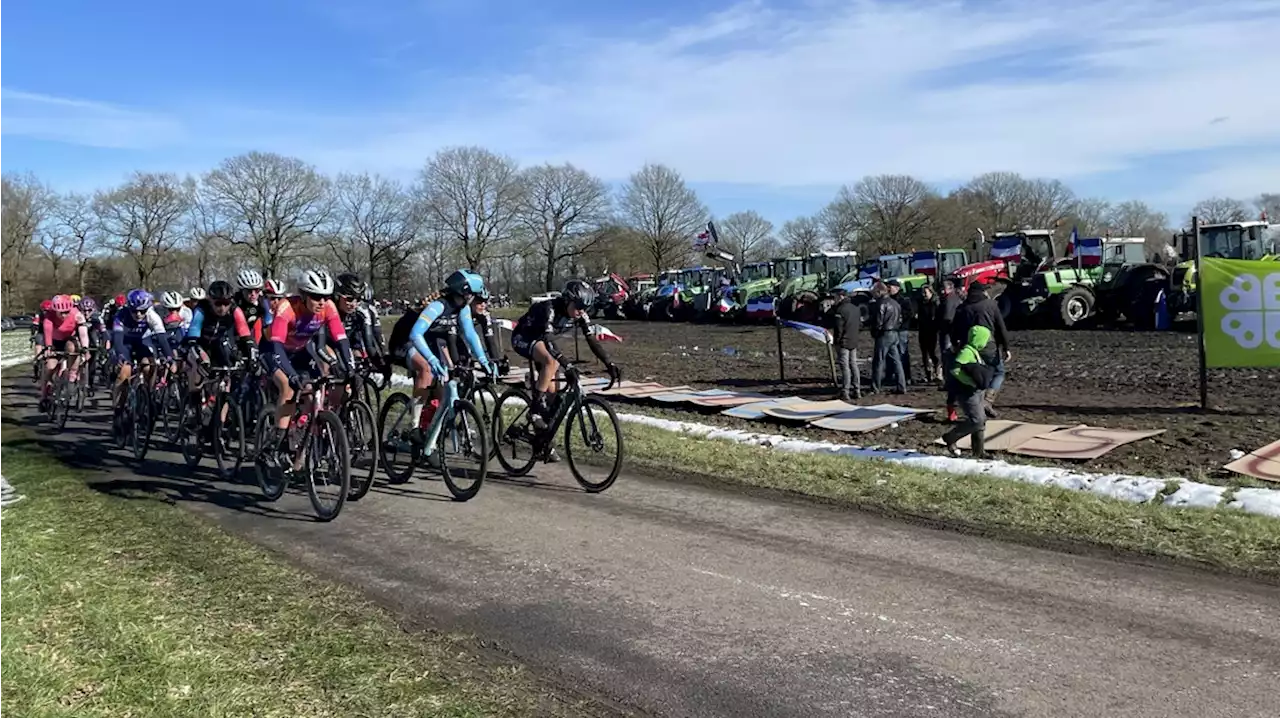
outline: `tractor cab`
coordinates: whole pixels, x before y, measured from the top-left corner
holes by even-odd
[[[817,289],[824,291],[828,288],[839,284],[855,265],[857,253],[853,251],[824,251],[809,255],[808,272],[817,275]]]
[[[1203,257],[1254,260],[1263,259],[1280,253],[1280,225],[1270,225],[1266,220],[1200,225],[1199,250],[1203,252]]]
[[[795,256],[795,257],[782,258],[773,260],[774,268],[774,278],[780,281],[782,281],[803,276],[806,272],[807,260],[802,257]]]
[[[743,284],[760,280],[772,279],[774,265],[772,261],[764,261],[743,266],[741,272],[739,283]]]
[[[627,278],[627,282],[631,289],[631,295],[641,295],[653,289],[656,285],[652,274],[638,274]]]
[[[862,263],[858,268],[858,279],[877,279],[884,280],[909,275],[911,271],[911,255],[906,253],[882,255]]]
[[[911,269],[910,273],[924,275],[931,278],[943,277],[950,275],[968,264],[968,253],[962,249],[938,249],[912,252],[910,259]]]
[[[991,246],[991,259],[1001,259],[1011,263],[1016,263],[1016,268],[1011,274],[1011,280],[1027,279],[1041,268],[1053,266],[1060,257],[1059,251],[1054,241],[1052,230],[1040,229],[1024,229],[1010,232],[998,232],[994,234]]]

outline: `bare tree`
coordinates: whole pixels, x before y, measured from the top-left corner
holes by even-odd
[[[1255,205],[1260,213],[1264,213],[1271,223],[1280,223],[1280,193],[1262,193],[1255,201]]]
[[[610,200],[606,183],[591,174],[570,164],[556,166],[547,164],[527,169],[521,173],[522,194],[518,219],[530,235],[532,246],[542,259],[544,266],[543,289],[550,292],[556,279],[558,265],[565,260],[576,260],[604,236],[598,231],[608,218]]]
[[[836,201],[856,222],[859,246],[865,248],[868,253],[883,254],[903,251],[926,239],[929,229],[929,216],[925,206],[926,200],[935,196],[927,184],[913,177],[904,175],[881,175],[863,178],[851,189],[843,188]]]
[[[57,232],[61,237],[65,258],[73,262],[76,273],[74,283],[81,295],[86,292],[86,275],[95,250],[101,245],[101,224],[98,217],[94,211],[92,198],[83,194],[71,193],[58,198],[52,207],[52,214]]]
[[[1028,221],[1023,214],[1027,181],[1015,172],[989,172],[973,178],[955,193],[972,214],[978,225],[989,233],[1019,227]]]
[[[0,232],[3,238],[0,252],[3,268],[3,303],[7,308],[15,303],[24,304],[27,298],[18,281],[21,277],[31,275],[26,269],[26,262],[48,213],[50,192],[34,175],[23,175],[4,175],[3,182],[2,215],[0,219]]]
[[[1129,237],[1144,236],[1151,234],[1163,237],[1168,233],[1168,218],[1164,213],[1155,211],[1143,202],[1135,200],[1130,200],[1114,206],[1107,215],[1106,223],[1110,232],[1115,235]]]
[[[475,272],[488,257],[494,246],[510,232],[520,205],[521,191],[516,160],[479,147],[453,147],[439,151],[422,170],[420,191],[429,224],[459,244],[467,267]]]
[[[643,247],[651,260],[655,272],[661,272],[673,262],[687,258],[692,239],[706,220],[708,212],[695,193],[689,189],[678,172],[660,164],[648,164],[631,176],[621,195],[621,209],[631,227],[638,233]]]
[[[726,249],[735,255],[741,264],[766,259],[767,255],[762,256],[761,250],[765,248],[773,233],[773,224],[754,210],[732,213],[717,225],[717,231]]]
[[[1187,219],[1186,225],[1191,226],[1190,217],[1198,217],[1201,223],[1220,223],[1245,221],[1249,219],[1248,207],[1241,201],[1233,198],[1215,197],[1206,199],[1196,203]]]
[[[785,222],[781,230],[781,238],[787,251],[792,255],[805,256],[820,251],[823,247],[823,238],[820,224],[816,217],[805,216]]]
[[[388,263],[399,264],[406,249],[415,243],[419,235],[420,215],[410,195],[401,184],[392,179],[366,174],[340,174],[334,185],[336,220],[339,224],[338,246],[332,246],[335,252],[349,251],[351,257],[345,264],[353,271],[362,266],[367,271],[371,288],[377,289],[379,272],[385,279]]]
[[[1108,230],[1112,225],[1112,218],[1116,209],[1107,200],[1099,198],[1086,198],[1077,201],[1074,210],[1068,220],[1064,221],[1064,225],[1068,222],[1075,227],[1081,236],[1099,236]]]
[[[272,276],[279,276],[289,258],[296,255],[313,236],[317,229],[330,215],[329,181],[312,166],[300,160],[271,153],[251,152],[225,160],[203,178],[204,192],[225,224],[218,232],[230,245],[246,248],[257,267]]]
[[[839,250],[856,250],[857,246],[859,221],[852,196],[847,187],[842,187],[836,198],[819,212],[818,220],[825,236]]]
[[[1039,228],[1051,228],[1061,225],[1074,209],[1076,201],[1075,193],[1059,180],[1036,179],[1025,182],[1021,213],[1023,223]]]
[[[182,239],[182,220],[191,207],[194,181],[183,182],[175,175],[137,172],[123,185],[114,189],[97,193],[94,199],[94,211],[101,223],[105,248],[123,255],[132,263],[140,286],[147,286],[152,275],[177,259],[175,251]]]

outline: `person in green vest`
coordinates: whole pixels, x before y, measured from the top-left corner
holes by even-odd
[[[981,324],[970,327],[966,343],[958,351],[947,378],[952,392],[957,399],[964,417],[942,436],[949,455],[958,456],[960,452],[955,443],[966,436],[970,436],[972,452],[975,458],[985,458],[984,439],[986,416],[984,408],[984,394],[994,378],[994,370],[983,361],[981,353],[992,340],[992,331]]]

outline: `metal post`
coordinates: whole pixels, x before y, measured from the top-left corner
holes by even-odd
[[[832,378],[833,385],[839,387],[841,386],[836,367],[834,343],[829,343],[826,345],[828,350],[829,362]]]
[[[1193,216],[1191,224],[1192,240],[1194,244],[1196,254],[1195,263],[1197,288],[1196,292],[1197,300],[1196,304],[1198,341],[1197,342],[1199,367],[1198,368],[1200,403],[1202,410],[1210,409],[1209,403],[1207,379],[1207,362],[1206,355],[1203,299],[1204,277],[1202,270],[1200,239],[1200,225],[1198,216]]]
[[[775,319],[775,323],[779,364],[779,380],[782,384],[786,382],[785,373],[785,368],[783,350],[782,327],[782,321],[779,319]]]

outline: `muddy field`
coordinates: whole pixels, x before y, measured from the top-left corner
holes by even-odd
[[[1187,334],[1110,331],[1026,331],[1013,334],[1006,381],[996,406],[1002,419],[1069,425],[1083,423],[1110,428],[1167,429],[1162,436],[1125,445],[1101,458],[1081,465],[1092,470],[1234,481],[1234,473],[1220,471],[1232,448],[1249,451],[1280,438],[1280,370],[1210,371],[1210,395],[1217,411],[1205,413],[1198,410],[1196,337]],[[738,388],[774,395],[836,399],[825,346],[789,329],[783,332],[786,383],[779,381],[778,344],[774,328],[612,321],[605,324],[625,341],[605,345],[629,379],[708,388]],[[697,414],[699,421],[837,442],[940,451],[932,442],[945,430],[943,411],[945,396],[933,385],[914,385],[905,396],[885,395],[864,398],[863,404],[888,402],[940,410],[899,426],[859,435],[770,422],[735,420],[689,406],[662,412],[686,420]],[[870,338],[863,334],[860,354],[865,392],[870,372]],[[913,333],[912,368],[919,377],[919,350]],[[1005,454],[1007,460],[1042,463]],[[582,343],[583,358],[590,353]]]

